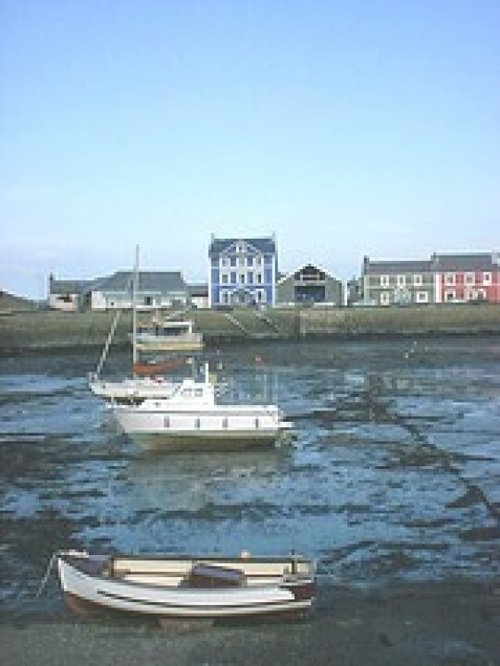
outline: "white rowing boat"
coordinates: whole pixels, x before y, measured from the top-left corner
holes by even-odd
[[[310,609],[314,599],[314,577],[312,561],[297,555],[267,558],[243,556],[234,558],[215,557],[149,556],[127,556],[109,557],[69,551],[57,553],[57,566],[62,588],[71,606],[89,605],[125,612],[142,614],[167,619],[213,619],[254,617],[262,615],[300,617]]]

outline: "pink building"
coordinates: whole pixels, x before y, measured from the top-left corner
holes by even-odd
[[[436,303],[482,301],[493,303],[500,303],[500,262],[497,253],[480,253],[476,254],[433,254],[432,259],[432,268],[434,275],[434,295]]]

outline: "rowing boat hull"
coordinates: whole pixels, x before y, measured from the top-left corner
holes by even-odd
[[[73,607],[85,604],[122,612],[176,619],[213,619],[254,617],[260,615],[285,616],[304,614],[311,606],[313,601],[313,580],[304,576],[296,581],[270,583],[246,587],[224,587],[206,588],[159,585],[133,582],[87,573],[78,564],[78,558],[59,556],[57,562],[62,589]]]

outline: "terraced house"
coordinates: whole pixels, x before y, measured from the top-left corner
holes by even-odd
[[[497,253],[479,253],[475,254],[433,254],[429,260],[417,261],[372,261],[366,256],[363,261],[362,284],[363,303],[369,305],[401,305],[410,304],[474,302],[483,301],[493,303],[500,303],[500,263]]]
[[[241,238],[219,239],[212,236],[209,251],[209,307],[235,305],[274,304],[277,273],[277,261],[276,242],[274,237],[256,238]]]
[[[434,302],[434,278],[431,261],[371,261],[366,255],[363,262],[362,285],[363,302],[370,305],[379,305],[386,306],[395,304],[399,305],[412,304],[424,304]]]

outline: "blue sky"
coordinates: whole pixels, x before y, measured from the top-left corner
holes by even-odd
[[[280,270],[288,271],[310,260],[344,279],[358,272],[364,253],[376,259],[423,258],[434,252],[500,250],[500,7],[498,0],[349,1],[246,0],[0,0],[0,288],[35,298],[44,298],[49,272],[61,278],[92,278],[132,266],[136,244],[140,244],[142,268],[182,270],[187,280],[206,279],[207,250],[211,232],[221,237],[277,235]]]

